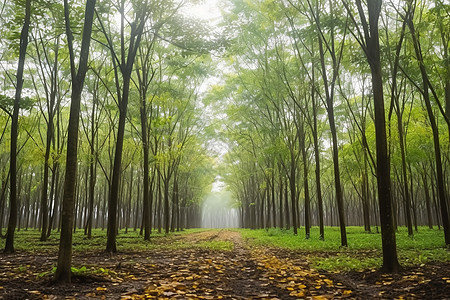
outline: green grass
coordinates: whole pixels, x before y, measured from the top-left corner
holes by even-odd
[[[270,229],[264,230],[236,229],[251,246],[280,248],[294,251],[298,257],[306,256],[314,268],[332,271],[339,271],[372,269],[380,267],[382,262],[381,241],[381,234],[374,233],[370,234],[364,232],[363,227],[347,227],[348,247],[340,247],[340,232],[338,227],[325,227],[325,241],[319,240],[319,228],[314,226],[311,230],[311,238],[306,240],[304,236],[304,226],[296,237],[291,230]],[[230,241],[213,240],[191,241],[181,236],[208,230],[209,229],[190,229],[165,235],[153,232],[150,241],[144,241],[142,236],[132,230],[125,234],[122,230],[117,237],[117,248],[119,252],[133,252],[157,250],[178,250],[194,248],[224,251],[230,251],[234,248]],[[450,251],[446,249],[442,230],[435,229],[431,230],[421,226],[413,238],[408,237],[406,228],[402,227],[397,234],[397,244],[400,263],[404,266],[413,266],[431,262],[450,262]],[[15,233],[15,250],[21,252],[28,252],[56,254],[59,246],[59,233],[54,232],[46,242],[39,242],[40,234],[37,230],[22,230]],[[97,229],[93,230],[92,239],[87,239],[82,230],[78,230],[73,236],[73,252],[104,251],[106,246],[106,230]],[[0,252],[4,247],[5,239],[0,239]]]
[[[292,231],[276,229],[262,230],[253,230],[243,229],[239,230],[244,238],[253,245],[280,248],[302,252],[307,256],[314,268],[335,271],[361,270],[381,267],[382,262],[381,234],[371,233],[365,233],[362,227],[347,227],[347,235],[348,247],[340,247],[340,231],[338,227],[325,227],[325,241],[319,240],[319,228],[314,226],[311,230],[311,239],[305,240],[304,227],[299,230],[299,235],[294,236]],[[429,262],[450,262],[450,252],[446,249],[442,230],[435,229],[431,230],[426,227],[419,227],[413,238],[408,237],[406,228],[402,227],[397,233],[397,246],[400,263],[404,266],[411,266]]]
[[[191,242],[180,238],[181,236],[198,232],[205,231],[205,229],[189,229],[178,232],[174,232],[167,235],[163,233],[152,232],[151,241],[144,241],[142,236],[132,230],[127,233],[120,231],[117,237],[117,250],[120,252],[159,250],[169,249],[174,250],[188,248],[200,248],[205,249],[229,251],[233,249],[233,243],[224,241],[211,241]],[[57,253],[59,248],[59,233],[55,232],[44,242],[39,241],[41,233],[37,230],[20,230],[15,233],[15,250],[21,252],[52,253]],[[106,230],[96,229],[92,231],[92,239],[87,239],[83,230],[77,230],[73,235],[73,252],[104,251],[106,247]],[[5,239],[0,239],[0,249],[4,249]]]

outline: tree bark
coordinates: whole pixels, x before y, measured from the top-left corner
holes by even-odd
[[[378,30],[378,23],[381,7],[382,0],[374,0],[368,2],[369,24],[363,24],[366,35],[366,55],[371,69],[372,77],[372,85],[374,100],[376,144],[377,169],[376,167],[381,227],[383,258],[383,264],[382,269],[387,272],[398,272],[400,267],[397,256],[395,230],[393,225],[390,171],[390,161],[387,150],[386,128],[384,102],[379,39]],[[363,16],[360,0],[356,0],[361,16]]]
[[[323,37],[320,33],[318,37],[319,43],[319,51],[321,63],[322,76],[325,92],[326,106],[332,139],[332,152],[334,171],[334,178],[335,190],[338,212],[339,222],[341,237],[341,246],[345,247],[348,245],[347,240],[346,227],[345,222],[344,203],[340,175],[339,156],[337,134],[334,112],[334,85],[337,77],[338,67],[334,45],[334,28],[331,31],[331,41],[332,45],[331,50],[328,46],[328,48],[333,61],[333,73],[331,83],[328,79],[325,63],[325,54],[323,44]],[[319,19],[319,13],[317,10],[316,15],[316,24],[319,30],[322,31]]]
[[[24,24],[21,31],[20,40],[19,59],[17,71],[17,79],[13,111],[11,129],[10,160],[10,213],[4,251],[6,253],[14,253],[14,236],[17,220],[18,209],[17,190],[17,151],[18,129],[18,121],[21,95],[23,86],[23,75],[26,52],[28,44],[28,36],[31,14],[31,0],[26,0],[25,5],[25,15]]]
[[[107,244],[106,247],[106,252],[117,252],[116,244],[117,210],[119,195],[119,188],[121,172],[123,145],[125,126],[128,104],[131,75],[137,51],[139,47],[146,18],[144,12],[141,19],[137,18],[139,25],[134,24],[131,29],[130,39],[127,57],[125,62],[125,50],[122,42],[122,62],[120,66],[120,71],[122,75],[122,92],[119,88],[117,93],[122,93],[122,95],[118,97],[119,101],[119,121],[114,158],[114,164],[108,204]],[[115,55],[112,44],[109,45],[114,61]],[[123,40],[123,20],[126,16],[122,15],[122,26],[121,35]],[[116,87],[120,86],[119,82],[116,82]],[[116,76],[116,81],[118,80],[118,76]],[[106,36],[106,31],[103,32]]]
[[[69,120],[68,131],[66,165],[66,170],[64,184],[64,190],[62,208],[62,218],[60,241],[57,265],[54,278],[57,283],[67,283],[71,281],[72,243],[72,232],[74,212],[75,189],[77,166],[78,136],[81,95],[83,88],[85,76],[88,68],[87,64],[88,60],[92,29],[95,4],[97,0],[86,0],[85,16],[78,71],[75,66],[75,58],[73,48],[73,37],[70,24],[68,0],[64,0],[65,27],[70,57],[72,86],[70,114]]]
[[[417,60],[418,60],[420,72],[421,72],[423,88],[422,93],[430,123],[431,128],[432,130],[435,154],[436,174],[438,193],[439,202],[441,210],[442,223],[444,230],[444,237],[446,245],[450,245],[450,223],[447,205],[445,186],[442,165],[441,150],[440,148],[439,131],[430,101],[429,90],[430,87],[427,73],[425,67],[420,46],[420,43],[416,35],[415,28],[412,20],[413,14],[410,14],[407,20],[407,24],[410,30],[413,43]]]
[[[309,193],[308,170],[308,162],[305,141],[305,134],[303,124],[303,120],[300,120],[299,137],[299,145],[302,153],[303,163],[303,175],[304,195],[305,195],[304,199],[305,203],[304,207],[305,219],[305,238],[308,239],[310,238],[310,197]]]
[[[319,220],[319,240],[324,240],[324,219],[323,200],[321,187],[321,183],[320,158],[318,137],[317,120],[317,106],[315,94],[314,79],[314,69],[313,72],[313,85],[311,89],[311,93],[313,116],[313,134],[312,132],[313,138],[314,149],[315,165],[315,172],[316,190],[318,206]]]

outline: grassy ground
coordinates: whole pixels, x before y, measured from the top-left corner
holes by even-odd
[[[127,234],[123,230],[119,231],[117,238],[117,249],[119,252],[140,251],[159,249],[180,249],[194,247],[215,250],[231,250],[232,246],[231,242],[211,240],[212,241],[191,242],[179,239],[182,235],[186,235],[207,230],[208,229],[190,229],[172,233],[168,235],[162,233],[152,232],[151,241],[144,241],[138,231],[129,230]],[[50,252],[57,253],[59,246],[59,233],[56,232],[52,233],[48,240],[44,242],[39,241],[41,233],[37,230],[21,230],[15,234],[15,250],[19,252],[35,252],[39,253],[46,252]],[[96,251],[103,251],[106,247],[106,230],[94,229],[92,232],[92,239],[87,239],[82,230],[77,230],[73,235],[73,252]],[[0,238],[0,249],[4,249],[5,240]]]
[[[319,228],[314,226],[311,230],[311,238],[307,240],[304,237],[304,228],[300,229],[297,237],[290,231],[277,229],[261,230],[253,230],[243,229],[239,230],[244,238],[250,243],[255,245],[287,249],[300,252],[307,256],[315,268],[331,271],[341,271],[370,269],[380,267],[382,262],[381,239],[381,234],[365,233],[362,227],[347,227],[348,247],[340,247],[340,232],[338,227],[325,227],[325,241],[319,240]],[[442,230],[419,227],[413,238],[408,237],[407,228],[400,228],[396,236],[399,260],[403,266],[420,265],[429,262],[441,262],[450,261],[450,251],[446,249]]]
[[[350,297],[356,299],[447,299],[450,294],[450,279],[447,274],[450,267],[450,252],[445,247],[442,231],[420,228],[413,238],[408,238],[406,230],[401,228],[397,236],[400,261],[404,267],[399,274],[385,274],[377,270],[381,263],[381,234],[368,234],[360,227],[347,227],[349,247],[340,247],[339,229],[327,227],[325,231],[325,241],[318,240],[318,228],[312,228],[312,238],[306,241],[302,229],[296,237],[292,232],[278,229],[262,230],[232,229],[193,229],[167,235],[154,233],[149,241],[144,241],[137,231],[121,232],[117,238],[118,253],[111,255],[105,253],[106,231],[94,230],[92,239],[87,239],[80,229],[74,234],[72,267],[73,281],[70,285],[54,285],[53,281],[59,244],[59,234],[54,233],[47,242],[39,242],[40,233],[36,230],[16,232],[16,254],[0,254],[0,299],[90,299],[94,298],[111,299],[135,299],[171,297],[202,299],[266,299],[270,298],[289,299],[323,297],[318,299],[342,299]],[[0,240],[0,252],[5,240]]]
[[[362,227],[347,227],[348,247],[340,247],[340,233],[338,227],[326,227],[325,232],[325,241],[318,240],[319,228],[314,226],[311,230],[311,238],[307,240],[304,237],[304,228],[299,229],[299,235],[294,236],[291,230],[270,229],[265,230],[236,229],[249,245],[292,250],[308,258],[314,268],[330,271],[342,271],[372,269],[380,267],[382,262],[381,241],[381,234],[371,234],[365,233]],[[119,252],[162,250],[193,248],[228,251],[233,249],[232,242],[214,239],[198,241],[180,238],[195,233],[209,229],[191,229],[166,235],[153,232],[150,241],[144,241],[138,232],[130,231],[126,232],[120,231],[117,237],[117,247]],[[442,230],[435,229],[431,230],[426,227],[420,227],[413,238],[408,237],[406,228],[399,228],[397,235],[398,252],[400,263],[404,266],[420,265],[429,262],[450,262],[450,251],[446,249]],[[36,230],[22,230],[16,233],[15,246],[17,252],[57,253],[59,245],[59,233],[53,233],[47,242],[39,242],[40,233]],[[106,230],[93,229],[92,239],[87,239],[82,230],[77,230],[73,237],[74,252],[95,251],[101,251],[105,249],[106,241]],[[5,247],[3,238],[0,242],[0,250]]]

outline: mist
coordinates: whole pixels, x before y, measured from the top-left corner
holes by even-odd
[[[232,197],[232,193],[228,191],[218,191],[216,192],[211,192],[205,199],[202,206],[202,228],[238,228],[240,224],[239,225],[239,220],[238,209],[232,206],[234,202]]]

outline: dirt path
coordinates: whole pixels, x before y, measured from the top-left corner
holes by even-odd
[[[214,290],[213,294],[214,298],[241,299],[296,299],[293,297],[289,296],[290,291],[268,284],[264,273],[256,260],[252,259],[252,253],[246,246],[243,241],[241,236],[238,232],[227,230],[221,230],[217,231],[208,231],[190,235],[183,237],[190,241],[198,242],[205,241],[225,241],[233,243],[233,250],[213,253],[207,253],[210,255],[200,259],[198,262],[194,263],[204,267],[209,265],[212,272],[211,276],[202,277],[202,282],[207,284],[210,289]],[[201,270],[193,268],[192,273],[202,273]]]
[[[337,274],[321,272],[311,269],[303,253],[260,247],[251,247],[244,241],[239,233],[231,230],[209,230],[201,232],[164,238],[161,243],[183,246],[156,250],[119,253],[111,257],[102,252],[75,253],[73,263],[77,267],[84,266],[77,273],[72,284],[61,286],[51,284],[52,273],[50,272],[56,261],[56,254],[38,254],[20,253],[13,256],[0,255],[0,299],[344,299],[401,299],[400,295],[412,299],[448,299],[450,295],[450,288],[448,272],[449,265],[425,265],[422,269],[408,270],[394,278],[388,277],[376,272]],[[210,242],[231,243],[231,250],[214,250],[203,247]]]

